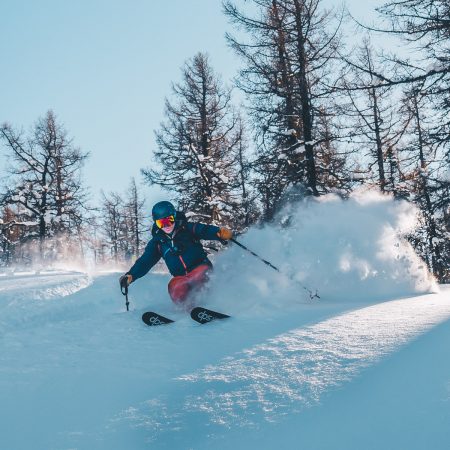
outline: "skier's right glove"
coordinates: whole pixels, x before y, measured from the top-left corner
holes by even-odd
[[[125,288],[129,286],[132,283],[133,279],[132,275],[127,273],[123,275],[122,275],[119,280],[120,286],[121,288]]]

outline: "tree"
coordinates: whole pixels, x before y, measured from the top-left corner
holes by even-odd
[[[385,67],[383,72],[372,70],[353,62],[354,67],[363,72],[369,73],[376,80],[376,87],[400,85],[409,85],[422,83],[422,90],[433,102],[436,109],[441,111],[441,119],[434,129],[434,138],[447,148],[446,155],[449,156],[450,132],[450,48],[450,6],[447,0],[394,0],[387,3],[377,9],[384,24],[378,28],[370,27],[365,28],[397,37],[402,41],[402,47],[410,52],[403,52],[409,57],[394,55],[385,56],[385,62],[391,64],[390,68]]]
[[[310,194],[317,195],[329,189],[328,182],[333,174],[322,155],[332,156],[334,152],[327,152],[334,137],[329,133],[326,137],[317,119],[320,115],[328,117],[328,132],[333,128],[330,124],[333,106],[332,91],[328,86],[333,85],[333,60],[339,45],[338,24],[331,33],[328,29],[336,18],[334,13],[320,9],[320,0],[253,0],[249,11],[239,10],[232,1],[224,1],[224,12],[239,30],[244,30],[250,39],[244,43],[230,34],[226,34],[229,44],[245,63],[236,82],[250,100],[249,112],[254,128],[259,151],[255,169],[260,176],[258,187],[260,191],[266,220],[272,218],[280,199],[292,185],[305,184]]]
[[[11,265],[14,260],[18,260],[17,251],[20,244],[24,239],[24,227],[31,225],[27,222],[21,221],[18,213],[13,211],[11,207],[6,206],[3,210],[2,218],[0,218],[0,264],[6,266]]]
[[[102,192],[101,220],[103,233],[106,239],[106,245],[114,262],[117,263],[124,258],[125,252],[129,249],[128,245],[126,223],[124,212],[124,203],[122,197],[117,193],[111,193],[108,195]]]
[[[148,224],[146,225],[145,220],[148,216],[144,211],[145,199],[141,195],[137,187],[135,179],[132,178],[127,194],[124,207],[125,215],[127,238],[129,244],[128,255],[133,255],[137,258],[141,253],[144,246],[144,242],[142,237],[143,233],[148,232],[149,228]]]
[[[437,115],[432,106],[429,97],[422,93],[422,82],[405,91],[402,107],[407,124],[405,140],[401,151],[407,155],[404,159],[403,177],[412,201],[418,205],[421,211],[420,226],[410,238],[417,252],[424,258],[430,270],[441,282],[449,278],[450,251],[448,238],[450,229],[449,215],[448,204],[449,183],[443,180],[442,164],[439,158],[439,146],[434,139],[432,132]]]
[[[139,257],[145,245],[144,244],[143,234],[149,231],[149,226],[145,223],[147,218],[144,212],[145,201],[141,196],[134,178],[130,181],[130,185],[124,196],[116,192],[112,192],[108,194],[102,193],[102,204],[100,210],[99,221],[101,225],[102,234],[92,241],[97,259],[102,262],[105,262],[112,259],[115,263],[131,260],[132,256]]]
[[[236,131],[234,135],[236,144],[231,146],[236,162],[236,178],[233,187],[237,197],[240,201],[236,200],[235,205],[235,217],[240,218],[235,224],[235,229],[244,229],[257,221],[260,215],[260,212],[257,203],[257,195],[252,185],[253,178],[252,167],[252,163],[249,159],[248,154],[248,143],[246,137],[246,129],[242,117],[238,116]]]
[[[45,117],[39,118],[34,127],[32,135],[27,138],[20,132],[15,131],[11,125],[4,123],[0,129],[0,136],[11,156],[9,169],[10,179],[1,197],[1,205],[6,206],[14,206],[27,224],[27,237],[39,239],[39,253],[41,258],[45,257],[45,242],[48,238],[65,233],[69,236],[79,236],[85,210],[86,192],[81,181],[81,169],[88,155],[73,145],[72,140],[68,138],[66,130],[57,121],[53,111],[48,111]],[[52,249],[53,256],[57,249]]]
[[[405,86],[408,92],[406,103],[411,122],[409,148],[416,168],[407,175],[414,199],[421,209],[423,225],[413,240],[417,249],[424,257],[432,271],[436,274],[440,281],[448,280],[449,274],[450,251],[448,242],[450,206],[448,171],[450,159],[450,5],[447,0],[393,0],[377,9],[384,21],[383,25],[373,30],[399,37],[408,51],[408,57],[395,55],[385,56],[385,63],[383,72],[362,66],[353,60],[351,64],[358,70],[371,76],[370,86],[377,90],[394,86]],[[428,124],[425,112],[432,110],[433,122]],[[359,89],[368,89],[368,85],[360,85]]]
[[[352,52],[357,65],[366,69],[365,71],[355,70],[355,66],[350,62],[350,72],[342,81],[348,102],[342,110],[342,114],[348,119],[347,128],[351,129],[347,135],[350,139],[359,160],[366,166],[367,180],[371,180],[383,192],[391,192],[398,196],[400,191],[397,185],[400,177],[400,157],[397,148],[408,124],[408,120],[402,122],[399,109],[395,100],[397,94],[392,86],[377,87],[373,74],[377,69],[377,62],[369,39],[365,39],[362,46]],[[359,88],[366,85],[365,89]]]
[[[160,165],[159,169],[150,168],[142,171],[147,181],[151,184],[160,185],[171,193],[178,201],[180,207],[198,215],[206,221],[213,221],[225,224],[231,224],[234,217],[234,211],[241,200],[233,188],[237,177],[235,154],[240,145],[237,116],[231,104],[231,90],[224,87],[210,65],[207,55],[199,53],[186,62],[182,70],[182,82],[172,86],[173,100],[166,100],[165,119],[156,133],[156,137],[158,149],[154,152],[155,159]]]

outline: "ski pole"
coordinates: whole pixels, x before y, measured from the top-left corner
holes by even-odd
[[[124,296],[125,296],[126,300],[126,305],[127,311],[129,311],[129,307],[128,292],[128,284],[126,283],[125,285],[121,285],[121,291]]]
[[[280,273],[285,275],[289,277],[288,278],[297,283],[305,290],[307,291],[311,299],[318,298],[320,298],[317,291],[314,293],[300,282],[292,277],[292,276],[285,274],[278,268],[268,261],[264,259],[248,248],[233,238],[229,239],[231,241],[257,258],[267,265]]]

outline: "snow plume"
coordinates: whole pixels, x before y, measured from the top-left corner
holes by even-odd
[[[380,300],[429,292],[437,288],[424,263],[418,257],[404,236],[415,228],[418,214],[416,208],[408,202],[394,200],[391,196],[371,191],[357,191],[346,201],[332,194],[317,198],[311,198],[286,206],[274,224],[252,229],[237,240],[279,268],[282,274],[265,265],[256,258],[235,245],[218,257],[212,283],[213,303],[217,298],[217,305],[229,300],[231,307],[239,303],[235,299],[242,299],[241,305],[252,305],[252,311],[276,307],[283,308],[311,300],[302,285],[313,291],[317,289],[322,301],[347,301],[351,302]]]
[[[87,232],[80,240],[79,236],[65,232],[52,237],[47,237],[42,244],[42,249],[38,238],[22,243],[16,252],[18,256],[12,265],[5,269],[8,272],[13,272],[34,271],[38,273],[44,271],[54,270],[59,271],[72,271],[85,273],[126,271],[129,267],[130,261],[120,261],[116,262],[108,250],[102,250],[95,240],[91,239],[90,235]]]
[[[58,270],[84,272],[88,269],[89,263],[86,259],[86,249],[82,248],[79,239],[67,233],[60,233],[53,237],[47,237],[42,244],[42,249],[38,238],[24,243],[20,245],[20,252],[22,256],[22,261],[18,261],[14,266],[14,271],[29,270],[35,270],[39,271],[46,270]]]

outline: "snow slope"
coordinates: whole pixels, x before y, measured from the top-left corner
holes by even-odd
[[[332,197],[285,212],[293,223],[287,228],[269,227],[248,232],[241,241],[283,269],[290,277],[278,274],[234,245],[218,256],[209,289],[200,295],[198,302],[232,314],[231,320],[200,326],[170,304],[167,294],[168,275],[151,274],[131,285],[131,311],[126,313],[124,299],[118,288],[118,273],[93,274],[71,273],[0,276],[0,448],[10,450],[91,449],[245,449],[249,448],[368,449],[448,449],[450,442],[450,365],[448,341],[450,330],[450,288],[444,285],[438,289],[410,248],[396,234],[413,226],[414,211],[407,205],[378,196],[363,195],[344,202]],[[139,318],[149,308],[178,320],[174,324],[149,329]],[[321,300],[312,302],[298,283],[319,289]]]
[[[173,325],[152,329],[140,324],[140,315],[150,301],[150,294],[163,292],[167,276],[147,276],[133,296],[134,311],[126,313],[116,291],[117,275],[95,277],[92,285],[64,298],[29,307],[26,319],[2,333],[0,388],[2,403],[0,418],[2,449],[93,449],[157,448],[250,448],[256,441],[259,448],[273,448],[278,444],[290,449],[295,442],[304,442],[307,448],[360,448],[367,435],[371,435],[372,448],[400,448],[388,442],[408,442],[408,448],[421,448],[424,440],[435,443],[431,448],[447,448],[450,436],[445,420],[450,418],[450,380],[448,346],[442,344],[449,333],[450,292],[446,287],[439,293],[380,303],[372,306],[350,305],[311,304],[299,306],[296,315],[281,312],[254,320],[249,316],[200,327],[181,312],[171,312],[179,321]],[[441,323],[433,333],[421,337],[422,333]],[[317,432],[322,427],[333,434]],[[347,415],[353,424],[343,420]]]

